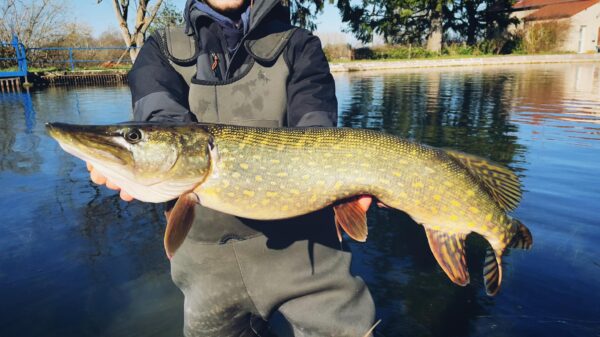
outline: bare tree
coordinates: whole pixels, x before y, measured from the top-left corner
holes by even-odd
[[[150,25],[156,16],[163,0],[156,0],[154,5],[151,9],[147,5],[153,0],[137,0],[136,5],[136,13],[134,26],[130,28],[127,23],[128,21],[130,2],[129,0],[110,0],[112,1],[116,16],[120,27],[121,33],[127,47],[129,48],[130,57],[133,63],[138,55],[139,49],[144,43],[146,33]],[[99,4],[103,0],[98,0]]]
[[[0,2],[0,40],[5,41],[9,41],[14,33],[17,35],[22,43],[29,47],[39,47],[53,42],[58,37],[62,35],[61,29],[65,26],[66,22],[65,18],[66,8],[63,0],[6,0]]]

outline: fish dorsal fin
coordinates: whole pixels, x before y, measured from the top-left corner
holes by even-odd
[[[488,247],[486,251],[483,272],[483,277],[487,295],[492,296],[496,295],[500,288],[501,281],[502,279],[501,254],[496,254],[492,249]]]
[[[438,230],[434,230],[425,226],[425,229],[429,244],[433,254],[437,262],[451,280],[457,285],[464,286],[468,284],[470,280],[469,274],[466,266],[465,251],[464,246],[466,234],[451,234]]]
[[[521,188],[519,179],[514,172],[498,164],[489,161],[480,157],[467,154],[457,151],[445,149],[445,152],[462,166],[466,168],[476,179],[482,183],[486,190],[492,197],[504,210],[509,211],[515,209],[521,198]]]
[[[366,242],[368,231],[366,213],[360,205],[357,198],[350,201],[338,204],[333,207],[335,215],[335,222],[339,240],[342,241],[340,228],[342,229],[353,239],[360,242]]]
[[[185,239],[189,231],[194,220],[195,213],[194,209],[199,200],[196,194],[191,191],[180,196],[171,211],[167,213],[167,225],[164,238],[164,245],[166,253],[169,259],[173,257],[176,251],[181,245]]]

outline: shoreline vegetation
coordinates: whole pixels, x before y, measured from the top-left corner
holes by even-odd
[[[517,54],[495,55],[491,54],[469,55],[449,55],[425,56],[421,55],[410,58],[390,58],[356,59],[338,58],[329,60],[331,72],[395,69],[426,67],[440,67],[459,66],[524,64],[543,63],[595,62],[600,62],[600,53],[588,54],[564,53],[550,53],[548,54]],[[44,77],[57,76],[67,76],[75,74],[88,74],[127,73],[131,67],[130,63],[119,65],[87,67],[83,68],[77,67],[72,71],[58,67],[38,68],[30,68],[29,73]],[[1,69],[10,72],[11,68]]]

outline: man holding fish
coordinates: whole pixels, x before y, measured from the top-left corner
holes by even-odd
[[[176,122],[202,122],[267,127],[330,127],[336,125],[337,105],[334,82],[318,38],[305,30],[289,25],[289,10],[277,0],[188,0],[185,6],[186,28],[172,27],[156,33],[146,41],[129,75],[134,105],[134,120],[165,123]],[[363,281],[349,273],[351,255],[345,246],[339,243],[332,207],[288,220],[260,221],[236,217],[203,207],[196,203],[194,207],[195,218],[187,234],[168,255],[171,261],[172,278],[185,295],[184,314],[184,335],[189,336],[265,336],[271,335],[267,322],[274,312],[280,312],[290,324],[295,336],[363,336],[373,326],[375,305]],[[128,201],[135,199],[128,193],[128,188],[108,179],[88,162],[92,181],[120,191],[121,199]],[[364,214],[372,199],[365,196],[353,200],[352,205]],[[267,179],[256,174],[255,179]]]

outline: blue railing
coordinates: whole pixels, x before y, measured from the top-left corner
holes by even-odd
[[[0,58],[0,61],[17,61],[17,71],[12,71],[0,72],[0,78],[13,77],[25,77],[26,79],[28,69],[27,65],[26,54],[26,49],[23,44],[19,42],[17,36],[13,34],[13,38],[11,42],[6,42],[0,41],[0,47],[10,47],[14,48],[15,52],[15,57],[4,57]]]
[[[118,59],[114,58],[100,59],[80,59],[75,57],[75,52],[82,51],[86,51],[119,50],[125,52],[133,48],[139,48],[137,47],[130,47],[132,48],[124,47],[36,47],[27,49],[28,52],[37,52],[50,51],[67,52],[66,58],[62,59],[44,60],[43,63],[57,63],[68,64],[71,70],[75,70],[76,64],[81,63],[87,64],[92,63],[118,62],[129,63],[131,59],[127,56]]]
[[[27,58],[42,65],[51,64],[66,64],[72,71],[75,70],[77,64],[104,63],[130,63],[130,59],[128,55],[123,55],[131,49],[139,47],[42,47],[26,48],[18,39],[15,34],[11,42],[0,42],[0,47],[12,47],[14,50],[14,57],[0,57],[0,61],[16,61],[18,70],[12,71],[0,72],[0,77],[26,77],[28,68]],[[92,53],[96,51],[122,51],[120,58],[114,58],[114,53],[110,53],[104,58],[82,58],[86,54],[96,56]],[[51,55],[45,55],[42,57],[36,57],[35,53],[43,53],[56,52],[59,54]],[[66,54],[61,55],[62,51]]]

